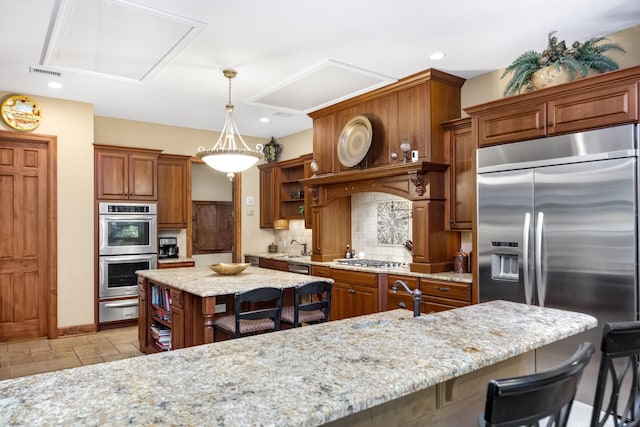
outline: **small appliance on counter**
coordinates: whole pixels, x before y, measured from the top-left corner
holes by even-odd
[[[162,259],[167,258],[178,258],[179,254],[179,249],[177,243],[177,237],[161,237],[159,239],[159,243],[158,250],[159,248],[158,258]]]

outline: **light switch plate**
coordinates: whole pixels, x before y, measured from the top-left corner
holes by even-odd
[[[247,196],[246,199],[246,205],[249,206],[253,206],[255,205],[255,201],[254,196]]]

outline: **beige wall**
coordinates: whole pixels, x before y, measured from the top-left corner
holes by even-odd
[[[68,326],[90,324],[94,322],[93,309],[94,283],[93,194],[93,105],[39,96],[33,97],[42,109],[42,120],[40,125],[33,133],[53,135],[57,136],[57,181],[58,295],[58,326]],[[14,92],[0,91],[0,99]],[[1,122],[0,130],[13,130]]]
[[[211,147],[219,134],[216,132],[93,116],[93,107],[89,104],[39,96],[33,96],[43,109],[43,121],[35,133],[56,135],[58,139],[58,302],[58,327],[65,327],[90,324],[94,322],[94,283],[93,226],[94,222],[93,151],[92,143],[161,149],[170,154],[193,155],[199,146]],[[257,168],[252,168],[242,174],[242,252],[263,252],[274,239],[274,231],[259,229],[259,174]],[[462,106],[466,107],[500,98],[506,81],[500,80],[501,70],[468,80],[462,88]],[[610,40],[620,44],[627,50],[627,54],[614,57],[622,68],[640,64],[640,25],[609,36]],[[312,151],[312,130],[308,130],[285,137],[279,138],[278,142],[284,146],[282,159],[286,160]],[[250,145],[269,142],[267,140],[247,137],[246,141]],[[253,207],[246,204],[249,195],[256,201]],[[15,92],[0,91],[0,98]],[[10,130],[3,123],[0,128]]]

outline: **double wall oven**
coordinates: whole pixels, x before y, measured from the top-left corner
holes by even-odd
[[[150,203],[101,202],[99,208],[99,323],[133,319],[138,318],[137,278],[136,271],[157,268],[157,204]]]

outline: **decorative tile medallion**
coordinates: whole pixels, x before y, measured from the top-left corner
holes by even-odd
[[[391,201],[379,201],[377,205],[377,243],[383,245],[401,245],[410,238],[409,234],[412,209],[410,201],[403,201],[393,200]]]

